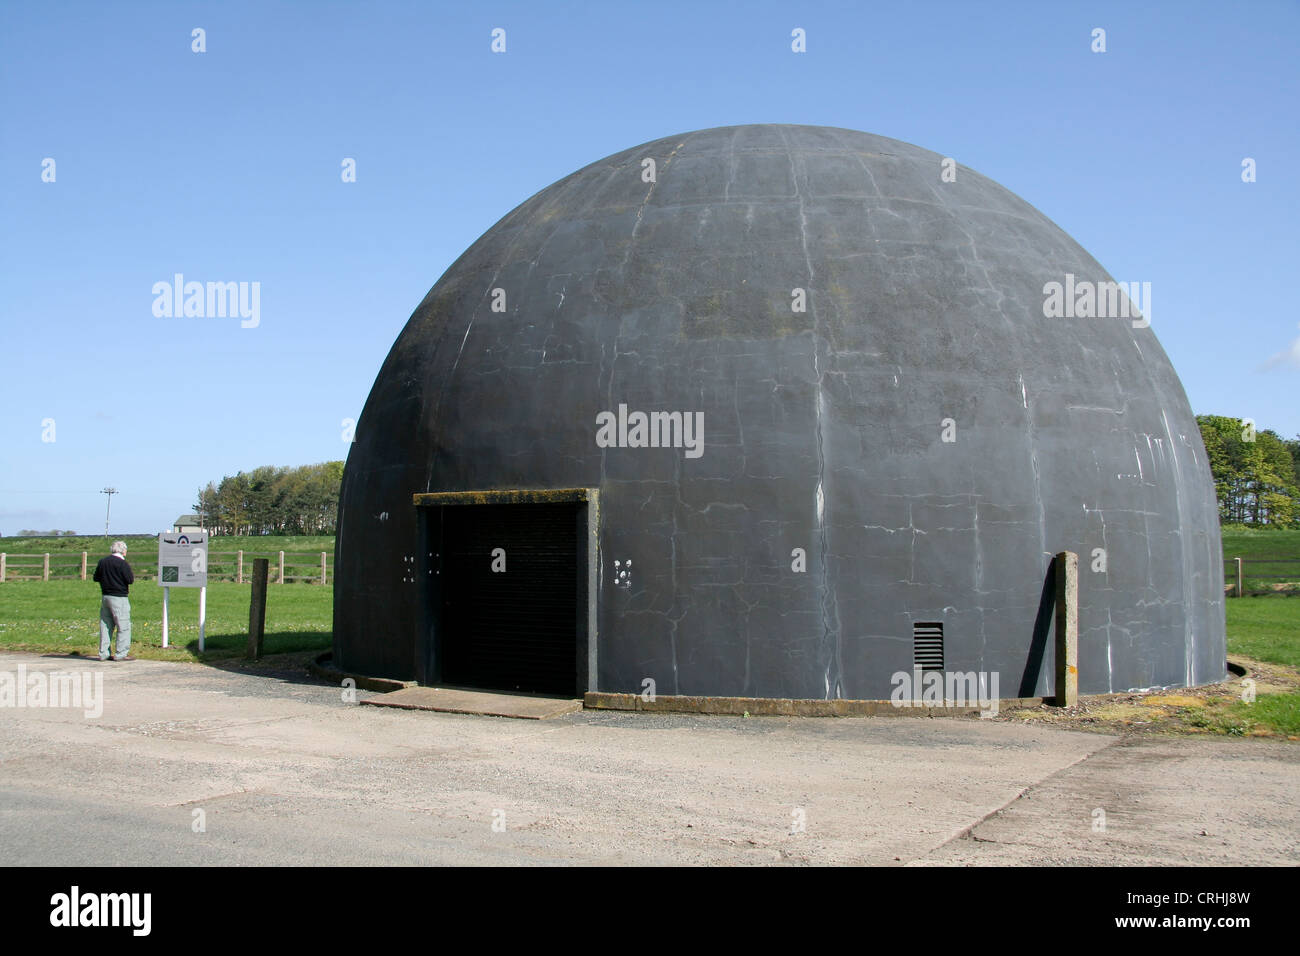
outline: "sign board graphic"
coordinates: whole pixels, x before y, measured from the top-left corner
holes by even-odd
[[[208,536],[204,533],[161,533],[159,537],[159,568],[158,583],[164,587],[206,587],[207,579]]]

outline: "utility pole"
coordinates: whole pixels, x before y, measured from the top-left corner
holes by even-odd
[[[107,494],[108,505],[106,511],[105,538],[109,537],[109,520],[111,513],[111,495],[118,493],[116,488],[110,487],[102,489],[101,493]]]

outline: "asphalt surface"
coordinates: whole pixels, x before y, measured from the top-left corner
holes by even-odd
[[[1283,742],[1168,738],[1134,739],[975,719],[896,717],[830,719],[706,717],[585,711],[543,722],[361,707],[297,669],[250,672],[159,662],[112,663],[0,653],[0,672],[103,673],[103,715],[89,718],[82,709],[39,706],[0,709],[0,843],[8,865],[587,864],[1161,864],[1295,865],[1300,859],[1300,746]]]

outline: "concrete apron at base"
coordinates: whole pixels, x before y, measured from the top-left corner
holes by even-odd
[[[440,712],[529,719],[548,719],[581,710],[583,706],[582,700],[526,695],[515,695],[490,691],[428,687],[411,687],[360,701],[365,705]]]
[[[833,717],[884,716],[956,716],[979,715],[982,709],[977,705],[914,705],[910,701],[902,705],[886,700],[830,700],[658,695],[650,701],[638,694],[589,692],[584,697],[584,707],[598,709],[731,715]],[[999,699],[997,708],[1032,707],[1045,703],[1044,697]]]

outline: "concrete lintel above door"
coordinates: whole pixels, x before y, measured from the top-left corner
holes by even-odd
[[[598,490],[594,488],[569,488],[565,489],[510,489],[455,492],[419,493],[413,494],[413,503],[417,506],[448,506],[457,505],[589,502],[596,500]]]

